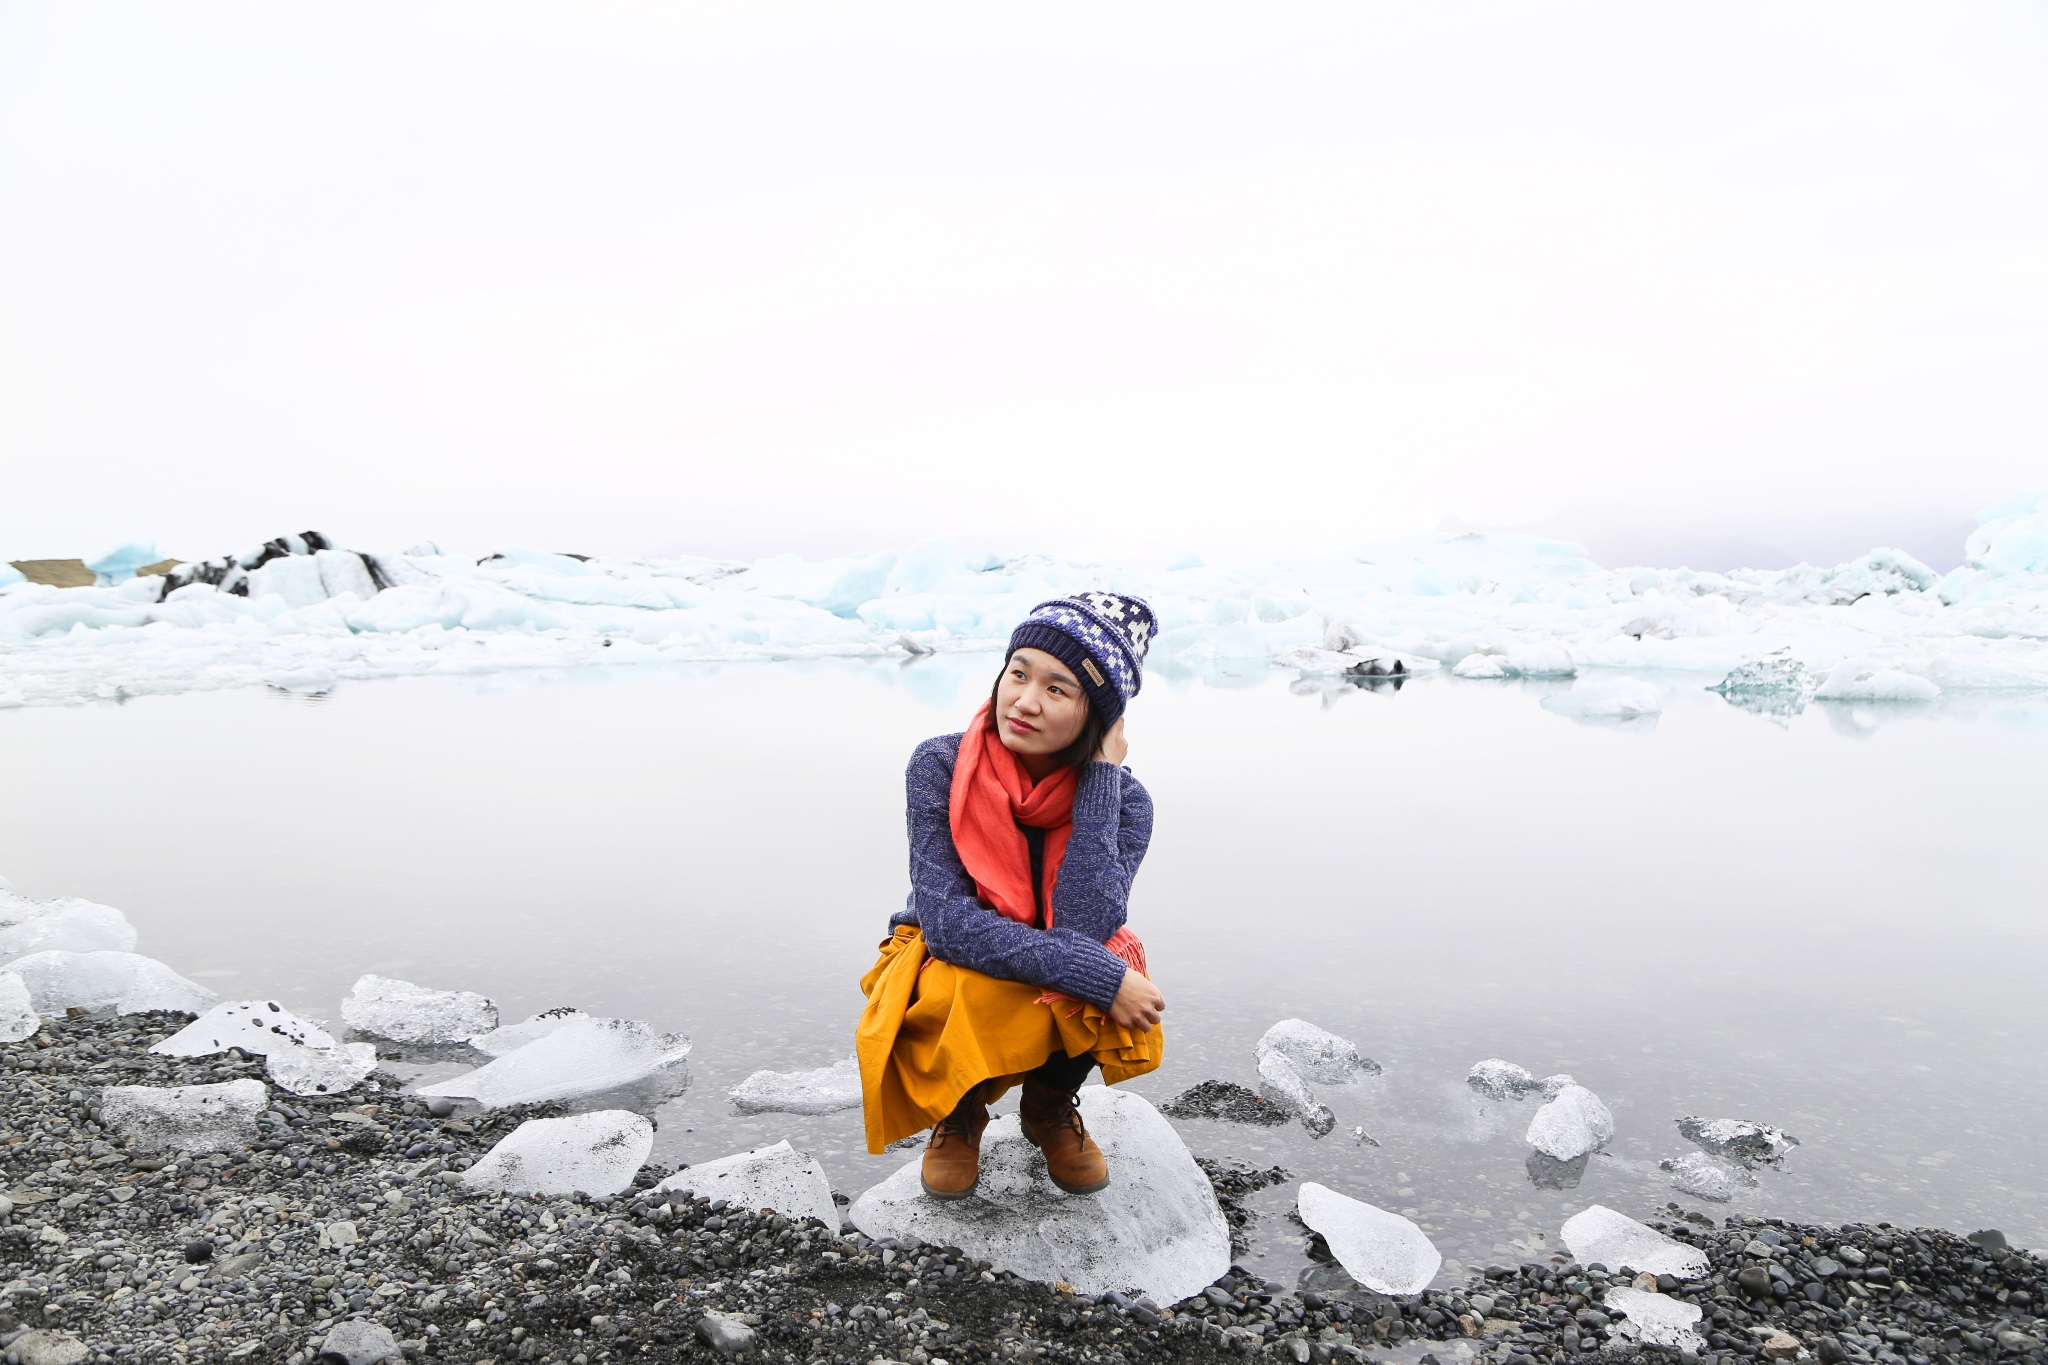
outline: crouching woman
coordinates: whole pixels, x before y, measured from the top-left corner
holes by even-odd
[[[1097,1065],[1109,1085],[1155,1069],[1162,1059],[1164,998],[1148,978],[1143,947],[1124,924],[1130,886],[1150,840],[1153,807],[1143,787],[1124,767],[1123,706],[1139,689],[1143,659],[1157,623],[1139,599],[1108,593],[1088,593],[1040,604],[1012,635],[1003,671],[965,733],[928,739],[914,750],[907,772],[911,891],[862,986],[868,1001],[856,1031],[869,1151],[931,1128],[921,1167],[924,1188],[932,1197],[957,1200],[974,1192],[989,1104],[1020,1081],[1022,1133],[1042,1151],[1052,1181],[1074,1195],[1099,1191],[1111,1180],[1105,1157],[1082,1123],[1077,1090]]]

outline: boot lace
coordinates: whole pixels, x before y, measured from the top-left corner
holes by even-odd
[[[1068,1128],[1077,1133],[1084,1133],[1085,1129],[1080,1110],[1080,1097],[1077,1091],[1050,1096],[1043,1108],[1034,1107],[1035,1111],[1032,1116],[1034,1125],[1049,1133]]]

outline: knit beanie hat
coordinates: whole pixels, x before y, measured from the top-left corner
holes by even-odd
[[[1142,663],[1158,625],[1153,612],[1141,598],[1104,592],[1089,592],[1039,603],[1011,635],[1008,648],[1010,654],[1021,648],[1041,649],[1073,669],[1095,711],[1106,725],[1113,725],[1122,714],[1127,700],[1139,691],[1142,681]]]

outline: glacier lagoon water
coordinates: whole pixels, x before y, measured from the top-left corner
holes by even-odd
[[[1168,1065],[1133,1086],[1157,1102],[1212,1076],[1256,1085],[1252,1045],[1274,1020],[1298,1015],[1357,1042],[1386,1075],[1320,1092],[1339,1117],[1334,1134],[1182,1122],[1196,1153],[1272,1166],[1416,1218],[1458,1268],[1537,1255],[1570,1213],[1594,1201],[1650,1217],[1668,1201],[1699,1209],[2003,1229],[2019,1244],[2048,1244],[2048,1000],[2040,833],[2048,705],[1993,696],[1929,707],[1827,706],[1776,719],[1731,707],[1693,678],[1657,677],[1662,713],[1610,725],[1578,723],[1539,701],[1570,685],[1423,678],[1398,689],[1298,683],[1264,671],[1215,685],[1157,677],[1131,712],[1132,765],[1156,796],[1161,820],[1133,907],[1168,1002]],[[244,689],[0,715],[0,867],[26,894],[83,896],[122,908],[142,931],[140,948],[230,997],[264,994],[325,1019],[363,971],[492,994],[509,1019],[564,1003],[692,1034],[694,1088],[661,1108],[656,1160],[697,1162],[785,1136],[822,1157],[836,1187],[856,1195],[907,1158],[864,1154],[858,1117],[735,1116],[723,1092],[753,1070],[820,1067],[848,1053],[859,977],[904,890],[900,768],[915,740],[959,726],[992,676],[993,655],[914,661],[593,670],[351,684],[323,697]],[[1617,1135],[1566,1190],[1532,1184],[1523,1132],[1539,1101],[1484,1102],[1462,1083],[1470,1064],[1488,1056],[1577,1077],[1613,1109]],[[1689,1150],[1672,1121],[1688,1114],[1775,1122],[1804,1143],[1730,1206],[1682,1196],[1655,1163]],[[1251,1266],[1289,1281],[1305,1262],[1289,1183],[1258,1195]]]

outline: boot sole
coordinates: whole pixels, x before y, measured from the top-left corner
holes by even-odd
[[[1048,1177],[1060,1190],[1073,1195],[1083,1195],[1099,1192],[1110,1185],[1112,1179],[1107,1175],[1100,1181],[1090,1185],[1073,1185],[1059,1179],[1048,1170]],[[1024,1136],[1034,1148],[1042,1150],[1042,1146],[1034,1134],[1020,1124]]]
[[[970,1188],[966,1190],[957,1192],[936,1190],[920,1177],[920,1182],[925,1194],[931,1198],[943,1201],[955,1201],[967,1198],[976,1193],[976,1188]]]

